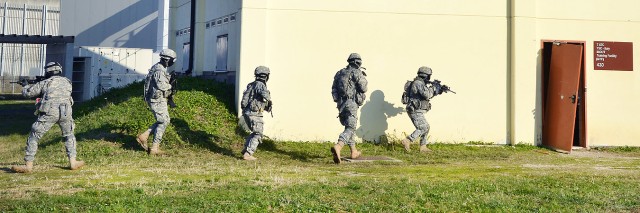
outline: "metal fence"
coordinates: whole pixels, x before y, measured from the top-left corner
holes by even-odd
[[[0,5],[0,31],[6,35],[14,34],[21,35],[59,35],[59,21],[60,9],[57,7],[53,7],[45,5],[37,5],[15,4],[4,3]],[[45,61],[46,49],[46,44],[3,44],[0,44],[0,86],[0,94],[5,93],[20,93],[21,87],[6,83],[17,80],[19,76],[32,76],[43,75],[43,69]]]

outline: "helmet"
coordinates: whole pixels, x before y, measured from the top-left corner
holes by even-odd
[[[169,49],[163,49],[159,54],[162,59],[166,59],[168,60],[172,59],[176,59],[177,55],[176,54],[173,50]]]
[[[259,66],[255,69],[254,74],[255,76],[264,75],[269,75],[270,73],[270,69],[268,67],[264,66]]]
[[[351,53],[349,56],[347,61],[350,61],[356,59],[361,59],[361,56],[357,53]]]
[[[432,69],[426,66],[421,66],[423,67],[420,67],[418,71],[418,75],[424,74],[427,75],[431,75],[432,73]]]
[[[46,64],[44,68],[45,70],[45,72],[49,73],[58,74],[62,72],[62,66],[57,62],[50,62]]]

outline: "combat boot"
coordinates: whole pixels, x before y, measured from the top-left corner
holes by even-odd
[[[148,130],[138,135],[136,139],[137,141],[141,146],[144,150],[148,150],[148,143],[147,145],[148,138],[151,132],[151,130]]]
[[[162,155],[165,153],[159,149],[159,143],[153,143],[151,148],[149,149],[148,154],[151,155]]]
[[[76,158],[74,157],[70,158],[69,157],[70,167],[68,167],[72,170],[76,170],[80,168],[85,165],[84,161],[76,161]]]
[[[245,152],[243,156],[243,159],[249,161],[256,160],[258,159],[247,152]]]
[[[341,158],[340,154],[341,150],[344,145],[344,142],[340,141],[338,143],[334,145],[331,149],[331,152],[333,156],[333,159],[334,163],[339,164],[341,163]]]
[[[30,173],[32,171],[33,167],[33,161],[26,161],[25,165],[23,166],[12,166],[11,170],[17,173]]]
[[[351,159],[355,159],[359,157],[360,157],[361,153],[362,154],[361,152],[357,150],[355,145],[351,145],[353,146],[349,146],[351,151]]]
[[[420,152],[431,152],[432,150],[426,147],[428,146],[424,145],[421,145],[420,148]]]
[[[404,147],[404,149],[408,152],[410,152],[410,145],[411,141],[407,138],[403,139],[402,143]]]

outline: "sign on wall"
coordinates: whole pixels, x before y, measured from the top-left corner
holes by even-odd
[[[633,71],[633,42],[624,42],[602,41],[594,41],[594,70],[606,70],[629,71]]]

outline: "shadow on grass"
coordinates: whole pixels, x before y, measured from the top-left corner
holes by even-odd
[[[329,155],[329,148],[327,148],[327,155],[320,155],[303,151],[295,150],[287,150],[280,148],[278,148],[278,146],[273,140],[265,138],[263,138],[263,142],[259,145],[258,150],[262,150],[288,156],[292,159],[304,162],[309,162],[313,160],[314,159],[320,159],[324,158]]]
[[[13,165],[9,165],[9,167],[4,167],[0,168],[0,172],[1,171],[5,173],[17,173],[15,172],[10,169]]]
[[[182,140],[188,143],[202,147],[206,148],[215,153],[218,153],[230,157],[239,158],[239,156],[235,155],[232,149],[225,147],[221,146],[215,142],[229,141],[230,139],[210,134],[204,131],[196,130],[191,129],[191,128],[186,121],[182,119],[177,118],[170,120],[176,132]]]
[[[121,148],[128,150],[144,151],[137,142],[134,136],[127,134],[126,131],[119,127],[109,124],[105,124],[98,128],[93,129],[79,133],[75,133],[76,141],[95,140],[101,140],[113,142],[121,143]],[[55,143],[64,143],[65,138],[61,136],[56,136],[53,138],[48,137],[45,139],[44,137],[40,142],[39,149],[44,149],[51,145]]]
[[[33,114],[35,109],[33,103],[18,103],[16,104],[0,104],[0,136],[10,135],[15,134],[19,134],[24,135],[28,134],[31,128],[32,123],[36,121],[38,117]]]

